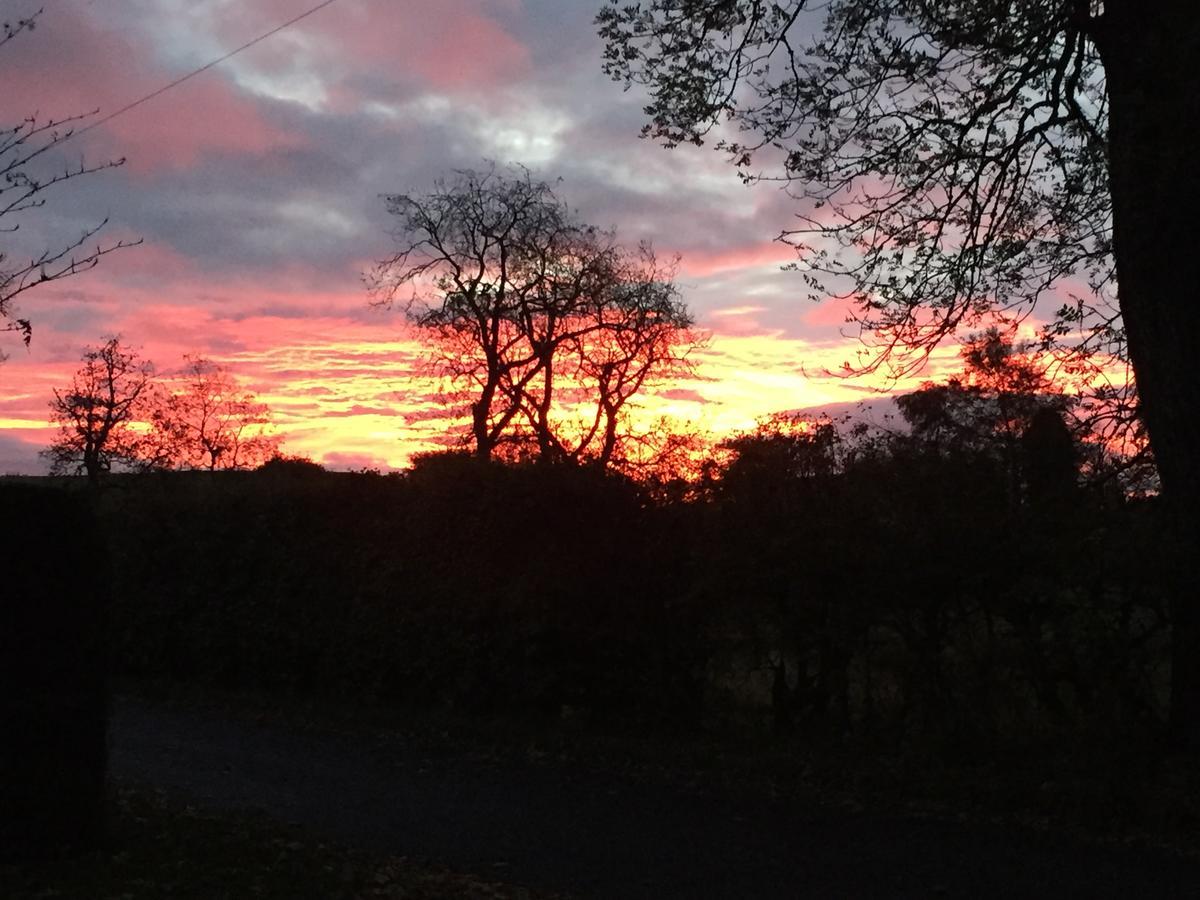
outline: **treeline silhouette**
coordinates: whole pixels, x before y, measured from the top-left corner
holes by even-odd
[[[564,703],[635,716],[674,710],[677,717],[692,718],[702,660],[685,657],[699,646],[692,605],[679,603],[675,580],[687,567],[688,545],[668,524],[675,511],[646,504],[634,485],[593,470],[481,462],[466,455],[432,457],[405,475],[327,473],[303,462],[277,461],[251,473],[166,473],[113,493],[106,513],[116,530],[139,537],[115,548],[121,587],[116,602],[118,656],[127,675],[166,677],[213,685],[332,692],[483,710],[558,710]]]
[[[19,561],[0,636],[6,716],[28,724],[0,749],[5,772],[6,847],[93,846],[101,835],[107,673],[138,682],[299,695],[580,723],[641,734],[711,730],[827,746],[829,741],[960,762],[1093,757],[1104,779],[1159,757],[1170,709],[1172,597],[1183,541],[1154,491],[1151,459],[1115,452],[1110,420],[1080,395],[1060,393],[1034,355],[996,331],[967,342],[961,374],[895,399],[896,414],[878,423],[781,413],[693,455],[690,472],[665,463],[639,480],[615,468],[523,453],[482,458],[471,450],[425,454],[405,473],[333,473],[308,460],[277,456],[254,470],[153,470],[86,478],[0,480],[5,548]],[[1087,796],[1109,789],[1087,780]]]
[[[143,471],[157,469],[251,469],[278,455],[281,436],[270,434],[270,409],[241,387],[230,371],[202,357],[185,354],[182,369],[169,379],[160,378],[153,363],[144,359],[115,335],[83,350],[82,363],[66,389],[56,389],[50,402],[51,420],[58,430],[50,445],[41,453],[55,475],[85,475],[96,490],[110,471]]]
[[[1167,708],[1169,623],[1165,605],[1171,536],[1152,497],[1131,496],[1112,478],[1080,479],[1087,448],[1066,429],[1062,398],[1009,395],[961,383],[919,392],[900,404],[909,428],[875,429],[783,416],[726,443],[701,479],[675,491],[655,491],[597,467],[489,461],[453,453],[426,456],[405,474],[331,473],[305,461],[277,460],[254,472],[163,473],[118,484],[103,497],[102,518],[112,541],[116,582],[114,655],[122,675],[214,686],[318,693],[496,713],[581,714],[597,722],[636,727],[751,727],[783,734],[859,735],[894,746],[939,746],[954,754],[986,753],[989,747],[1075,735],[1098,738],[1156,734]],[[990,428],[947,429],[968,408]]]

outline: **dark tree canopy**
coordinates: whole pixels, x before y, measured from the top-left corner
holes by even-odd
[[[928,2],[924,0],[834,0],[830,3],[687,0],[653,0],[603,8],[598,19],[607,42],[606,70],[617,79],[645,84],[651,96],[645,133],[670,145],[714,139],[750,179],[782,180],[799,199],[800,227],[784,234],[798,248],[815,297],[843,294],[853,297],[864,336],[882,338],[884,348],[924,352],[961,326],[976,326],[1000,310],[1019,314],[1071,276],[1087,280],[1094,292],[1080,300],[1094,342],[1120,340],[1105,293],[1112,280],[1111,212],[1105,161],[1107,102],[1098,54],[1090,35],[1088,2]],[[1070,322],[1081,313],[1078,304],[1060,312]]]
[[[1092,353],[1128,358],[1137,384],[1137,401],[1184,547],[1200,542],[1200,473],[1193,461],[1200,440],[1200,409],[1190,384],[1200,316],[1193,280],[1195,211],[1200,204],[1200,169],[1179,124],[1200,117],[1194,62],[1200,52],[1200,12],[1191,4],[1147,4],[1126,0],[802,0],[645,0],[605,6],[598,18],[610,75],[649,88],[647,134],[670,144],[713,137],[750,178],[780,179],[798,199],[801,228],[783,233],[800,251],[800,267],[817,295],[848,295],[865,336],[877,345],[865,364],[910,364],[955,330],[1028,313],[1042,296],[1062,305],[1045,330],[1046,343],[1074,344],[1077,366]],[[1177,738],[1200,748],[1200,581],[1200,570],[1188,563],[1174,602],[1173,726]]]
[[[379,265],[369,280],[378,304],[401,304],[409,319],[434,347],[434,369],[470,401],[470,440],[477,455],[487,458],[497,452],[533,453],[543,460],[613,464],[637,448],[628,417],[634,397],[659,380],[687,372],[692,320],[672,280],[672,268],[659,263],[648,244],[630,250],[618,244],[614,234],[583,223],[549,186],[521,168],[506,174],[493,169],[482,172],[464,171],[425,194],[387,196],[388,209],[397,220],[398,251]]]
[[[1064,392],[1062,385],[1050,376],[1048,358],[1027,342],[1013,341],[1012,336],[991,328],[966,340],[962,353],[963,370],[942,384],[925,383],[919,390],[897,398],[897,406],[911,429],[906,439],[918,452],[990,463],[1004,487],[1006,500],[1014,510],[1035,495],[1067,494],[1079,479],[1083,447],[1088,448],[1091,480],[1109,475],[1111,453],[1079,395]]]
[[[1032,354],[1033,347],[1012,340],[1010,335],[992,329],[967,339],[962,352],[964,370],[943,384],[926,383],[920,390],[898,398],[897,402],[915,437],[927,443],[977,451],[989,447],[1004,447],[1013,450],[1037,413],[1045,409],[1061,413],[1076,406],[1079,398],[1064,394],[1048,374],[1045,364]]]
[[[828,418],[792,413],[779,413],[760,420],[753,431],[736,435],[722,442],[718,447],[729,456],[722,466],[718,487],[723,491],[737,493],[743,484],[757,485],[765,493],[777,493],[781,482],[812,480],[831,477],[840,470],[839,452],[842,439],[836,423]]]

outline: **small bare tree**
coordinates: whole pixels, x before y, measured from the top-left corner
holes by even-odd
[[[180,385],[174,390],[165,391],[157,400],[149,415],[151,429],[140,454],[144,464],[152,468],[213,470],[254,468],[277,455],[281,437],[265,433],[271,417],[267,405],[257,401],[254,394],[242,389],[228,371],[206,359],[188,356]]]
[[[87,348],[83,355],[83,364],[73,377],[71,386],[65,391],[55,390],[50,406],[52,420],[58,425],[58,432],[52,444],[41,454],[50,461],[53,474],[85,474],[93,487],[98,486],[102,475],[117,465],[137,465],[142,437],[133,426],[143,412],[153,389],[153,365],[121,344],[119,337],[113,336],[99,346]]]

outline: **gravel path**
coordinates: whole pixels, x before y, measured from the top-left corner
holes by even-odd
[[[548,764],[484,763],[461,754],[427,758],[422,751],[391,740],[385,745],[343,736],[303,734],[192,712],[170,711],[124,697],[116,703],[112,723],[112,770],[118,777],[184,793],[205,806],[257,810],[347,844],[430,861],[497,880],[604,898],[775,898],[968,897],[973,898],[1200,897],[1200,864],[1153,851],[1084,845],[1005,829],[797,808],[683,793],[589,773],[581,774]]]

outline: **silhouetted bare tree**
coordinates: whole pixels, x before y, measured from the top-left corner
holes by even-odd
[[[146,404],[152,393],[153,366],[126,347],[114,335],[98,347],[88,347],[83,354],[83,366],[74,374],[70,388],[64,391],[55,390],[51,405],[51,418],[58,426],[58,433],[49,448],[42,453],[50,461],[53,474],[86,474],[91,485],[98,485],[102,474],[110,471],[114,464],[136,465],[143,438],[132,426],[147,411]]]
[[[227,370],[204,358],[186,357],[186,365],[179,384],[172,390],[166,390],[157,397],[149,415],[151,430],[139,451],[143,464],[156,468],[181,469],[248,469],[257,467],[276,455],[281,439],[265,432],[270,420],[268,405],[257,401],[254,394],[241,388]]]
[[[617,245],[614,234],[581,223],[548,185],[521,168],[505,175],[493,169],[484,172],[464,171],[424,196],[389,195],[388,209],[397,219],[398,251],[380,264],[369,279],[377,304],[400,304],[412,322],[435,346],[437,371],[470,397],[470,438],[477,456],[488,459],[503,444],[527,444],[542,460],[611,463],[617,458],[631,400],[652,382],[687,371],[687,351],[694,343],[689,315],[672,281],[673,272],[660,264],[647,244],[632,251]]]

